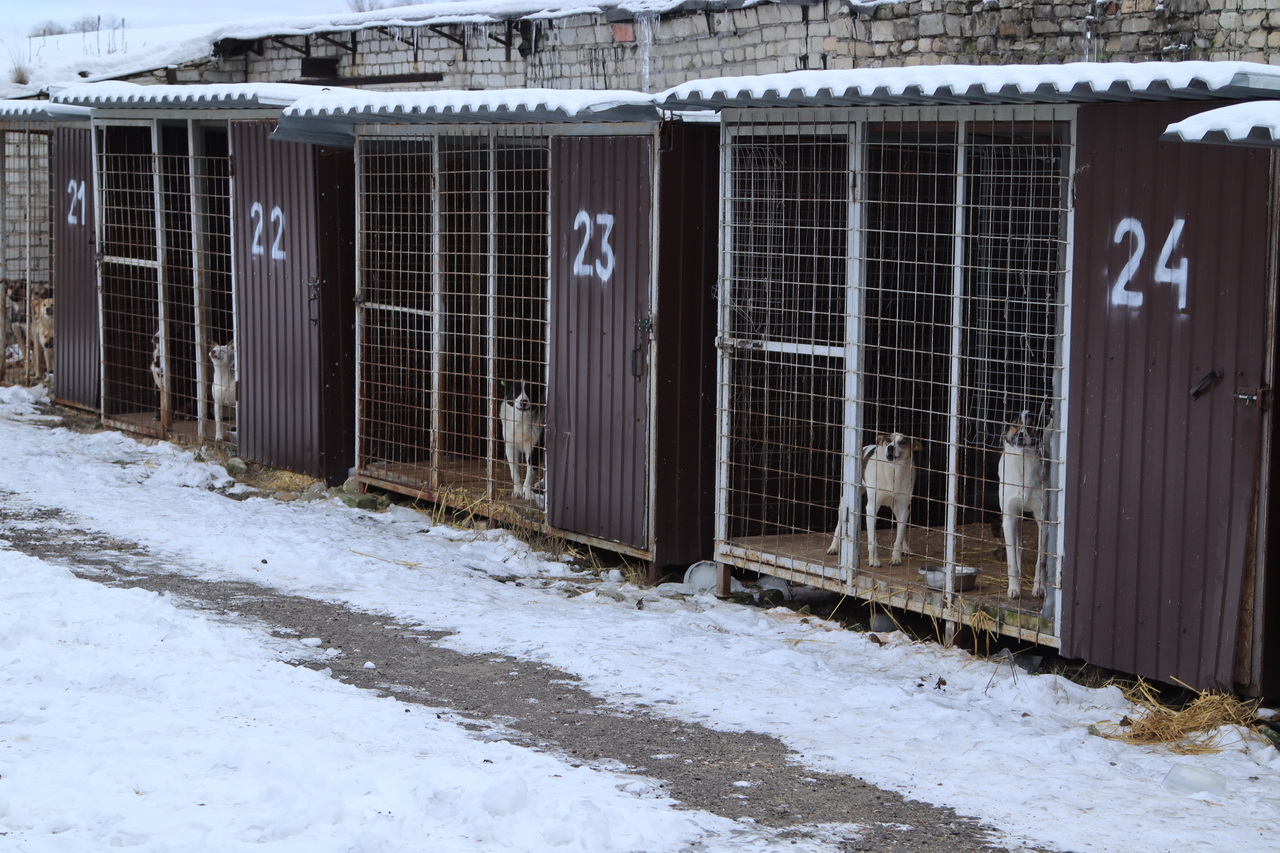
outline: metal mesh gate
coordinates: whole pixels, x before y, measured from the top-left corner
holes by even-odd
[[[231,268],[230,157],[226,127],[180,122],[99,126],[96,143],[99,184],[99,230],[103,349],[103,415],[112,424],[131,431],[183,440],[234,440],[234,312]],[[215,433],[214,393],[222,402],[222,436]]]
[[[471,507],[478,501],[499,502],[528,517],[540,517],[544,506],[540,461],[547,368],[547,320],[549,149],[547,138],[486,132],[362,138],[358,148],[360,235],[358,414],[358,473],[371,481],[411,493],[426,493],[457,506]],[[526,397],[528,408],[503,410],[503,398]],[[509,443],[518,420],[528,420],[523,443]],[[529,463],[535,467],[530,494],[522,491]],[[518,475],[512,480],[507,444]]]
[[[0,129],[0,286],[3,290],[5,315],[2,337],[5,365],[4,378],[9,381],[31,383],[45,378],[52,370],[52,350],[54,334],[52,264],[53,253],[51,189],[52,135],[48,130]]]
[[[1040,109],[965,111],[863,111],[839,122],[798,114],[741,112],[726,122],[724,272],[720,288],[720,435],[717,553],[726,562],[971,624],[1053,643],[1057,583],[1063,343],[1071,113]],[[899,515],[904,523],[902,554],[897,553]],[[869,553],[868,518],[878,547]],[[1038,560],[1046,578],[1032,583]],[[1009,573],[1010,552],[1022,570]]]

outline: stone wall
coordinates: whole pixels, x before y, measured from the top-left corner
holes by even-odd
[[[954,63],[976,64],[1057,63],[1077,61],[1240,60],[1280,64],[1280,9],[1269,9],[1270,0],[933,0],[851,6],[840,0],[818,0],[810,4],[771,1],[736,10],[681,12],[660,17],[636,17],[617,11],[497,24],[368,29],[355,34],[264,40],[223,58],[148,75],[156,82],[314,81],[339,82],[369,88],[423,89],[560,88],[617,88],[657,91],[693,78],[772,73],[807,68],[842,68]],[[327,60],[337,79],[316,77],[314,60]]]

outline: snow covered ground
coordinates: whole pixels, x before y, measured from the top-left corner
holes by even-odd
[[[644,702],[679,718],[721,728],[757,730],[785,740],[812,768],[842,773],[980,818],[1005,834],[1005,842],[1081,851],[1210,851],[1266,849],[1280,815],[1280,753],[1260,741],[1227,737],[1225,752],[1189,758],[1094,737],[1087,728],[1129,710],[1116,689],[1090,689],[887,633],[883,643],[781,610],[768,611],[719,602],[712,597],[674,598],[608,578],[586,595],[570,594],[572,571],[504,533],[454,530],[402,507],[372,514],[339,504],[228,499],[225,471],[168,444],[145,446],[112,431],[83,435],[43,426],[29,390],[0,388],[0,487],[10,503],[60,507],[80,525],[140,543],[175,569],[210,580],[245,580],[451,632],[447,645],[463,652],[500,653],[547,663],[579,675],[588,690],[621,703]],[[0,849],[32,853],[105,850],[450,851],[747,851],[824,849],[778,840],[752,826],[700,812],[679,811],[643,779],[581,767],[507,743],[476,741],[447,714],[371,695],[282,661],[326,651],[180,609],[162,595],[103,587],[9,549],[0,554]],[[1175,764],[1209,769],[1225,779],[1225,793],[1176,794],[1161,784]],[[515,575],[532,579],[523,586],[497,581]]]

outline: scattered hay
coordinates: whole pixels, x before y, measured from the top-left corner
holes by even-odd
[[[264,469],[252,478],[258,488],[273,492],[287,492],[300,493],[319,482],[317,478],[293,472],[275,469]]]
[[[1260,701],[1243,701],[1231,695],[1212,691],[1199,692],[1195,699],[1179,710],[1161,701],[1156,689],[1143,679],[1125,690],[1126,698],[1141,710],[1138,720],[1126,716],[1119,721],[1097,724],[1091,729],[1100,736],[1138,745],[1160,745],[1179,755],[1211,754],[1221,751],[1228,733],[1240,738],[1240,730],[1250,730],[1260,724],[1257,714]]]

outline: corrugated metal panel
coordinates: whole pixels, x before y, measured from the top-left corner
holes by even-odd
[[[1222,107],[1198,114],[1170,125],[1161,138],[1170,141],[1199,142],[1217,144],[1280,147],[1280,103],[1273,101],[1258,101]]]
[[[649,137],[607,136],[599,137],[557,137],[552,144],[552,239],[551,350],[547,419],[548,521],[555,527],[639,547],[647,542],[649,346],[644,324],[649,315],[651,226],[652,144]]]
[[[53,200],[54,208],[54,285],[55,301],[54,396],[62,402],[97,409],[101,387],[99,321],[99,308],[96,284],[92,141],[89,128],[58,127],[54,136]]]
[[[1069,401],[1069,468],[1062,646],[1065,655],[1164,680],[1176,678],[1198,688],[1231,685],[1241,612],[1252,605],[1246,581],[1253,571],[1256,491],[1265,412],[1234,395],[1256,391],[1265,380],[1266,334],[1271,295],[1267,274],[1269,163],[1267,154],[1156,142],[1164,127],[1194,111],[1186,106],[1129,105],[1081,108],[1078,127],[1077,197]],[[1185,305],[1180,307],[1180,280],[1185,279]]]
[[[319,280],[314,149],[300,144],[269,142],[270,123],[232,122],[233,184],[233,247],[236,288],[237,348],[239,375],[239,450],[246,459],[319,476],[321,453],[321,380],[318,287]]]
[[[384,124],[515,123],[656,121],[660,114],[653,95],[621,90],[514,89],[481,91],[445,90],[422,92],[385,92],[331,89],[299,100],[282,113],[274,138],[307,142],[322,141],[337,145],[353,146],[355,125]]]
[[[87,128],[90,117],[90,110],[86,108],[66,105],[54,104],[48,101],[22,100],[0,100],[0,121],[20,127],[31,122],[47,123],[51,122],[84,124]]]
[[[714,533],[715,441],[714,437],[716,312],[715,305],[719,154],[719,126],[673,123],[664,127],[664,145],[659,157],[659,269],[657,292],[656,352],[654,357],[655,399],[658,415],[654,424],[654,563],[661,565],[688,563],[710,558]]]
[[[183,109],[257,109],[282,107],[316,91],[316,87],[299,84],[277,83],[175,84],[143,85],[121,81],[104,81],[72,85],[55,92],[51,99],[55,105],[73,105],[93,108],[128,109],[150,108]]]
[[[690,81],[659,94],[657,102],[670,109],[716,109],[729,107],[957,104],[1083,103],[1221,98],[1273,97],[1280,86],[1280,70],[1256,63],[1188,61],[1184,62],[1086,63],[993,66],[954,65],[797,71],[779,74]]]

